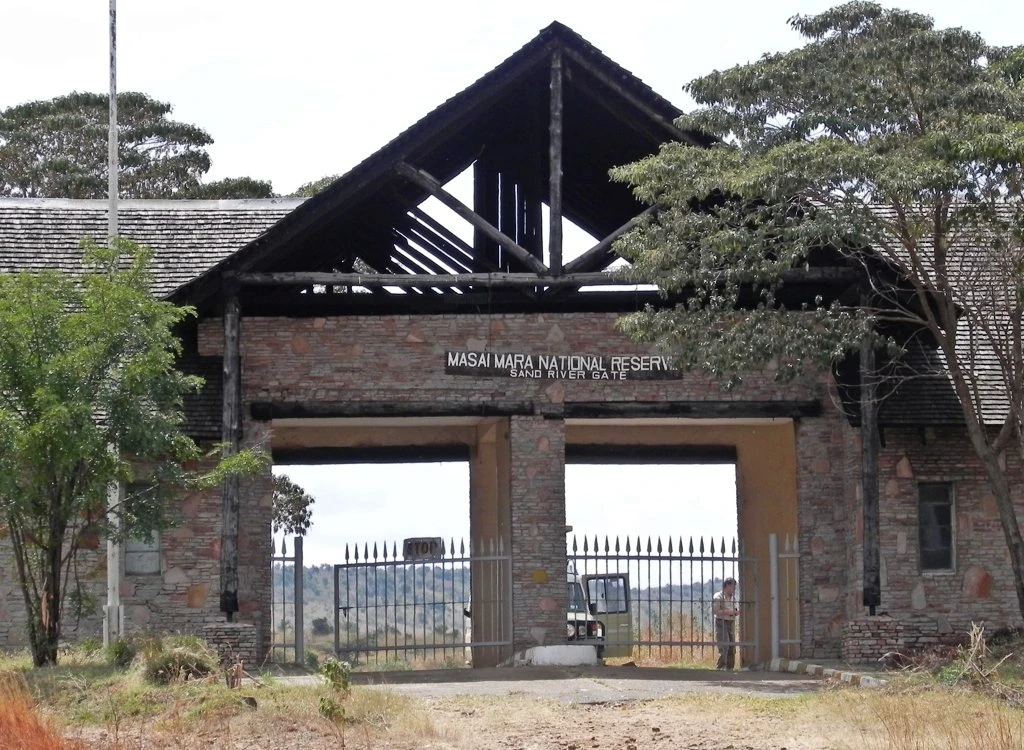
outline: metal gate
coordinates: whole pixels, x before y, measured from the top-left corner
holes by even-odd
[[[711,602],[727,577],[737,579],[737,599],[741,612],[734,644],[743,665],[761,664],[761,609],[768,606],[772,656],[798,656],[800,642],[798,552],[794,540],[787,536],[780,548],[776,535],[769,535],[769,569],[763,572],[756,557],[745,555],[737,540],[693,538],[570,538],[567,551],[570,572],[580,576],[590,612],[605,624],[606,655],[656,665],[713,666],[718,656]],[[334,566],[335,654],[355,664],[400,668],[412,660],[431,666],[495,665],[512,656],[511,557],[498,543],[483,542],[470,554],[465,543],[439,541],[434,559],[408,559],[397,543],[345,546],[345,563]],[[759,601],[763,574],[768,576],[769,601]]]
[[[511,557],[500,542],[482,541],[469,550],[464,542],[438,540],[430,551],[431,559],[410,559],[408,546],[403,544],[401,557],[398,543],[346,546],[344,555],[345,563],[334,565],[335,629],[335,652],[341,658],[356,664],[371,664],[385,667],[415,661],[438,667],[496,664],[512,655],[511,588]]]
[[[300,535],[293,538],[292,555],[288,554],[287,537],[283,536],[280,541],[279,554],[277,540],[272,538],[271,599],[271,637],[270,660],[279,663],[304,663],[305,657],[304,644],[303,539]]]
[[[760,585],[758,560],[742,555],[737,541],[671,538],[571,538],[568,543],[570,564],[582,578],[592,613],[605,623],[606,656],[633,659],[651,664],[713,666],[718,656],[712,610],[712,599],[727,577],[737,580],[736,598],[741,611],[751,612],[753,616],[741,617],[735,645],[743,663],[758,663],[760,659],[756,592]],[[741,623],[750,623],[745,632]]]

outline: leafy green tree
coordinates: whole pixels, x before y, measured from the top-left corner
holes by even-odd
[[[273,510],[272,528],[274,533],[282,532],[287,535],[304,536],[312,521],[311,505],[316,501],[303,488],[291,481],[288,475],[274,475]]]
[[[962,407],[969,441],[984,466],[1008,546],[1020,609],[1024,616],[1024,547],[1002,454],[1015,443],[1024,456],[1024,349],[1021,332],[1024,309],[1024,48],[992,48],[977,34],[961,29],[936,29],[928,16],[853,1],[814,16],[795,16],[789,24],[807,40],[804,46],[693,80],[686,88],[699,106],[677,124],[716,135],[720,141],[708,150],[668,143],[655,156],[613,171],[613,177],[631,184],[640,199],[663,207],[657,219],[626,237],[619,248],[633,263],[632,277],[656,282],[664,291],[687,295],[684,303],[627,317],[622,327],[636,338],[661,344],[687,366],[701,368],[732,381],[770,361],[783,378],[828,366],[858,346],[865,329],[914,332],[933,342]],[[787,273],[810,266],[825,249],[869,270],[864,304],[845,307],[820,299],[801,310],[786,310],[778,300]]]
[[[339,178],[339,175],[334,174],[325,176],[317,180],[303,184],[287,197],[298,198],[308,198],[322,191],[332,183]]]
[[[12,545],[16,570],[26,608],[28,637],[35,665],[55,663],[68,590],[77,591],[74,561],[85,534],[116,533],[107,513],[108,488],[115,482],[139,489],[114,508],[122,537],[142,537],[167,524],[169,496],[180,488],[212,486],[232,471],[253,470],[263,457],[247,451],[220,462],[214,470],[199,474],[186,466],[201,457],[196,444],[179,432],[183,396],[201,382],[174,369],[181,343],[171,329],[192,312],[151,297],[150,253],[128,242],[115,242],[112,248],[87,245],[84,250],[85,273],[75,278],[53,271],[0,275],[0,526]]]
[[[29,197],[106,198],[109,106],[109,95],[77,92],[47,100],[24,103],[0,111],[0,195]],[[158,101],[142,93],[118,93],[119,191],[122,198],[237,198],[272,197],[271,183],[240,177],[204,185],[200,182],[211,166],[206,147],[213,142],[208,133],[197,126],[170,119],[171,105]]]
[[[212,182],[199,184],[182,190],[173,197],[177,198],[214,200],[223,199],[259,199],[273,197],[271,182],[257,180],[247,177],[241,178],[227,178]]]

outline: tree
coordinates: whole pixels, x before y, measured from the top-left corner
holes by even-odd
[[[834,363],[859,346],[867,329],[913,337],[934,346],[960,403],[970,442],[985,468],[1010,554],[1020,610],[1024,616],[1024,547],[1002,454],[1015,443],[1024,456],[1024,199],[1024,48],[991,48],[979,35],[960,29],[935,29],[931,17],[854,1],[816,15],[790,18],[790,25],[808,41],[803,47],[696,79],[686,87],[699,106],[677,124],[715,135],[721,140],[708,150],[667,143],[655,156],[613,171],[613,177],[632,184],[639,198],[662,207],[657,219],[626,237],[619,248],[633,263],[632,278],[655,281],[667,293],[686,294],[685,302],[663,310],[648,310],[624,319],[623,328],[641,340],[657,342],[677,354],[682,365],[703,368],[731,380],[774,359],[783,378]],[[812,265],[824,253],[836,254],[865,273],[862,305],[815,299],[801,309],[788,310],[778,301],[786,274]]]
[[[56,663],[63,614],[83,534],[114,534],[118,524],[122,538],[143,537],[168,523],[167,499],[180,488],[210,486],[232,471],[253,470],[263,457],[244,451],[203,474],[186,468],[199,456],[198,446],[180,432],[183,396],[202,382],[174,369],[181,343],[171,329],[192,312],[151,297],[150,252],[120,240],[110,248],[88,245],[84,248],[85,273],[76,279],[55,271],[0,275],[0,529],[9,537],[26,609],[28,637],[35,665]],[[111,525],[107,510],[108,487],[117,482],[137,489],[112,509],[120,523]]]
[[[293,535],[304,536],[311,524],[311,505],[316,501],[303,488],[292,482],[288,475],[274,475],[273,510],[272,528],[274,533],[282,532],[287,535]]]
[[[105,198],[107,189],[109,95],[76,92],[64,96],[17,105],[0,112],[0,195],[27,197]],[[270,183],[243,177],[204,185],[200,182],[212,164],[205,148],[214,141],[199,127],[170,119],[172,105],[154,100],[144,93],[118,93],[119,191],[122,198],[231,198],[273,197]]]
[[[323,190],[339,178],[338,174],[331,174],[323,177],[317,180],[305,183],[298,188],[291,194],[287,197],[298,198],[310,198]]]

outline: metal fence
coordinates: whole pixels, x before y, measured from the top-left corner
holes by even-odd
[[[628,610],[628,626],[607,627],[607,653],[657,663],[714,664],[718,654],[712,611],[712,599],[727,577],[737,579],[736,599],[741,611],[753,614],[740,618],[735,645],[743,662],[759,662],[757,602],[759,575],[757,559],[741,555],[737,540],[693,538],[624,538],[572,537],[569,541],[568,557],[586,585],[593,579],[606,580],[621,576],[624,595],[617,609]],[[616,609],[591,605],[598,617],[614,620],[614,616],[602,614],[602,609]]]
[[[273,540],[271,610],[271,661],[282,663],[288,662],[303,663],[304,658],[303,553],[303,538],[297,535],[293,540],[293,554],[289,556],[287,550],[287,537],[281,537],[279,554],[277,540]]]
[[[606,656],[632,658],[650,664],[714,665],[720,644],[715,639],[712,600],[728,577],[738,580],[736,597],[740,610],[735,643],[741,664],[754,664],[769,656],[760,652],[761,628],[771,626],[771,656],[798,656],[800,647],[799,594],[799,552],[794,538],[769,535],[767,570],[734,539],[571,537],[566,547],[570,573],[577,573],[586,591],[592,613],[606,623]],[[333,566],[335,654],[355,664],[385,667],[415,661],[435,666],[494,665],[506,660],[512,654],[511,555],[495,541],[474,544],[440,542],[433,559],[409,559],[399,543],[346,545],[343,563]],[[302,586],[297,576],[293,587],[275,584],[275,654],[286,657],[290,648],[298,660],[303,650],[296,628],[286,627],[291,602],[285,591]],[[283,550],[274,574],[284,581],[293,571],[282,562],[295,560]],[[619,584],[622,617],[614,616],[612,584]],[[300,623],[303,615],[296,609],[293,622]]]
[[[397,543],[345,546],[344,563],[334,566],[335,614],[334,618],[335,654],[355,664],[383,664],[415,660],[432,662],[439,666],[462,666],[470,662],[495,664],[511,655],[511,557],[499,542],[479,542],[473,549],[450,540],[446,545],[442,540],[433,559],[407,559]]]

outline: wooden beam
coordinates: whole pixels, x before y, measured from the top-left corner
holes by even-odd
[[[272,459],[276,465],[323,465],[347,463],[402,463],[467,461],[471,458],[469,445],[455,444],[437,444],[433,445],[334,447],[292,448],[272,448]]]
[[[450,243],[453,248],[464,254],[471,268],[474,263],[478,264],[488,271],[495,271],[500,270],[487,258],[478,256],[474,251],[473,247],[441,223],[420,208],[416,207],[409,210],[412,217],[434,232],[442,239]]]
[[[575,273],[558,277],[525,273],[424,274],[410,273],[384,273],[374,274],[319,272],[255,272],[233,273],[225,273],[225,278],[244,286],[290,286],[326,285],[374,287],[394,287],[418,289],[453,286],[514,287],[635,286],[644,284],[624,279],[614,272]],[[790,286],[830,283],[852,283],[860,278],[856,269],[828,267],[794,270],[781,274],[784,284]]]
[[[879,475],[880,438],[878,424],[878,413],[877,372],[874,345],[871,336],[865,336],[861,343],[859,361],[860,381],[862,502],[863,524],[863,605],[867,607],[870,615],[876,615],[876,607],[881,606]],[[867,310],[870,300],[867,294],[862,294],[861,304]]]
[[[232,285],[228,286],[223,319],[224,335],[222,420],[222,443],[225,456],[236,455],[239,449],[240,427],[240,308],[238,290]],[[220,610],[226,614],[227,621],[233,621],[234,613],[239,610],[238,597],[238,582],[239,482],[238,475],[233,475],[224,480],[222,487],[222,523],[220,561]]]
[[[423,224],[411,218],[408,224],[401,226],[400,231],[411,240],[418,242],[442,259],[457,269],[456,273],[473,273],[474,270],[465,256],[461,254],[457,248]]]
[[[423,274],[410,273],[398,274],[377,274],[306,272],[272,272],[268,273],[242,273],[230,275],[232,279],[245,286],[308,285],[326,285],[374,287],[393,287],[419,289],[438,287],[482,286],[487,287],[553,287],[625,285],[630,286],[636,284],[622,279],[613,274],[601,272],[558,277],[544,276],[528,273]]]
[[[401,230],[392,228],[394,242],[396,246],[396,251],[402,251],[424,269],[429,274],[447,274],[448,270],[435,259],[422,249],[412,244],[409,238]]]
[[[576,63],[585,68],[588,73],[598,79],[600,83],[619,95],[654,121],[677,140],[699,146],[705,146],[698,139],[676,127],[673,122],[657,112],[616,81],[594,66],[576,51],[566,48],[565,53]]]
[[[558,276],[562,274],[562,247],[563,237],[562,214],[562,165],[563,143],[563,68],[561,48],[555,48],[552,54],[550,76],[549,152],[549,261],[552,275]]]
[[[326,401],[303,403],[285,402],[252,402],[250,406],[251,417],[258,421],[270,421],[275,419],[336,418],[485,417],[531,415],[535,413],[533,401],[461,403],[418,402]],[[442,364],[440,356],[437,363]]]
[[[821,403],[816,400],[791,401],[697,401],[675,402],[567,402],[564,406],[564,418],[570,419],[675,417],[680,418],[707,419],[734,418],[761,419],[815,417],[822,413]]]
[[[652,206],[618,228],[580,256],[569,262],[565,267],[565,273],[570,274],[586,271],[601,270],[608,265],[606,259],[611,257],[611,247],[621,237],[654,213],[656,207]]]
[[[575,464],[631,464],[635,465],[668,464],[712,464],[735,463],[737,459],[736,446],[708,445],[659,444],[630,445],[614,444],[567,443],[565,447],[565,462]]]
[[[402,176],[425,190],[492,240],[497,243],[525,266],[537,273],[544,273],[548,270],[546,266],[527,251],[501,232],[475,212],[445,190],[437,179],[423,170],[415,168],[404,162],[399,162],[395,169]]]

